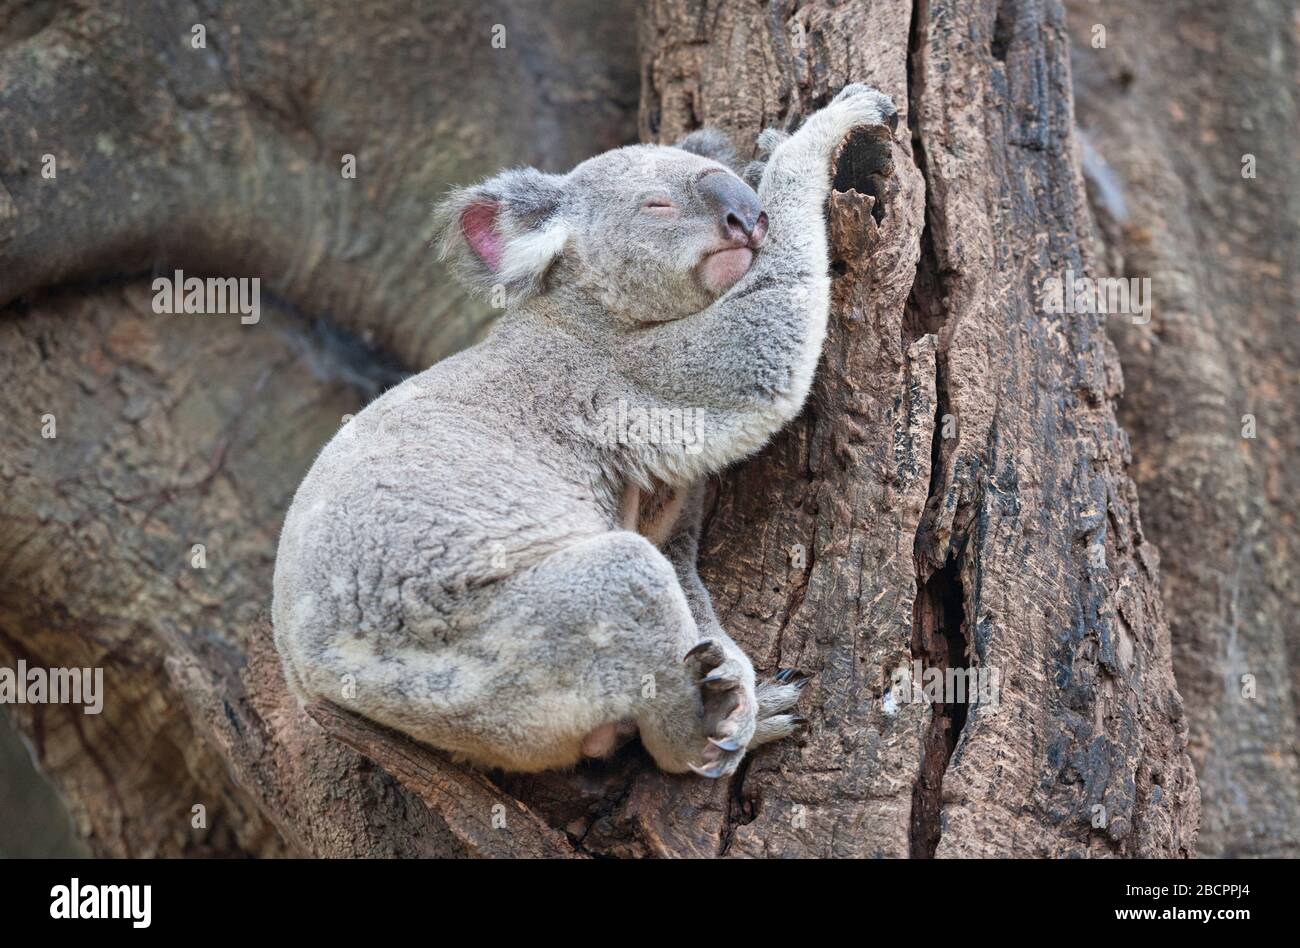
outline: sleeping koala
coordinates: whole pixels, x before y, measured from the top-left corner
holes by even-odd
[[[573,765],[584,756],[603,756],[634,731],[662,770],[720,777],[733,772],[747,750],[790,734],[799,722],[790,712],[806,679],[787,670],[759,685],[749,659],[721,628],[694,568],[703,478],[754,452],[799,411],[809,390],[826,329],[829,303],[828,250],[824,218],[833,152],[854,127],[896,122],[896,111],[885,94],[852,84],[790,136],[765,132],[759,144],[770,153],[755,192],[731,167],[734,157],[718,132],[695,132],[676,147],[637,145],[598,155],[563,176],[519,169],[455,193],[439,210],[442,252],[472,289],[497,296],[507,309],[485,340],[389,390],[348,423],[324,448],[297,493],[284,524],[274,576],[273,630],[288,681],[302,699],[324,698],[480,766],[527,772]]]

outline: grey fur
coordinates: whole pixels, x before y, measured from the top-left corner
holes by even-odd
[[[562,176],[521,169],[453,194],[439,212],[441,249],[470,285],[483,292],[503,291],[509,306],[486,340],[401,383],[356,415],[323,449],[286,516],[275,572],[274,637],[290,684],[302,699],[325,698],[483,766],[529,771],[573,765],[585,753],[604,753],[634,725],[660,768],[719,776],[732,772],[747,749],[790,734],[797,720],[787,713],[803,685],[783,677],[758,685],[749,659],[719,626],[694,566],[702,478],[757,450],[802,408],[820,352],[830,303],[824,214],[833,149],[854,126],[880,124],[894,111],[887,97],[864,86],[850,86],[788,139],[776,139],[757,188],[771,225],[748,270],[719,295],[704,284],[700,259],[720,245],[717,226],[694,185],[702,175],[735,172],[714,159],[674,147],[634,145],[597,156]],[[492,218],[496,268],[474,250],[461,217],[472,204]],[[655,490],[672,500],[638,515],[637,499]]]
[[[730,138],[719,130],[707,127],[692,132],[676,143],[676,147],[686,151],[718,162],[737,172],[741,170],[742,166]]]

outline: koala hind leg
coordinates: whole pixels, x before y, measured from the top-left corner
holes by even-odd
[[[754,736],[759,705],[750,661],[732,643],[703,643],[673,566],[649,541],[631,531],[612,531],[580,540],[498,585],[482,609],[472,641],[457,645],[467,690],[456,696],[457,713],[446,721],[446,731],[423,738],[484,765],[527,771],[569,766],[586,757],[606,754],[634,721],[644,745],[661,769],[671,772],[698,771],[714,777],[733,771]]]

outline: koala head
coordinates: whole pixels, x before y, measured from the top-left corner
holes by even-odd
[[[724,135],[703,129],[674,146],[634,145],[610,151],[583,162],[566,175],[547,174],[533,169],[509,170],[480,184],[454,192],[437,210],[442,255],[471,289],[485,293],[504,290],[504,303],[511,306],[533,297],[551,296],[584,312],[601,313],[623,324],[672,320],[702,310],[746,274],[767,233],[767,219],[755,191],[734,172],[735,156]]]

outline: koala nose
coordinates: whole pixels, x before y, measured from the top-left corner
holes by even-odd
[[[722,235],[740,245],[748,245],[755,248],[764,240],[767,228],[767,219],[757,195],[750,187],[738,178],[724,172],[711,172],[699,180],[699,189],[716,216]]]

